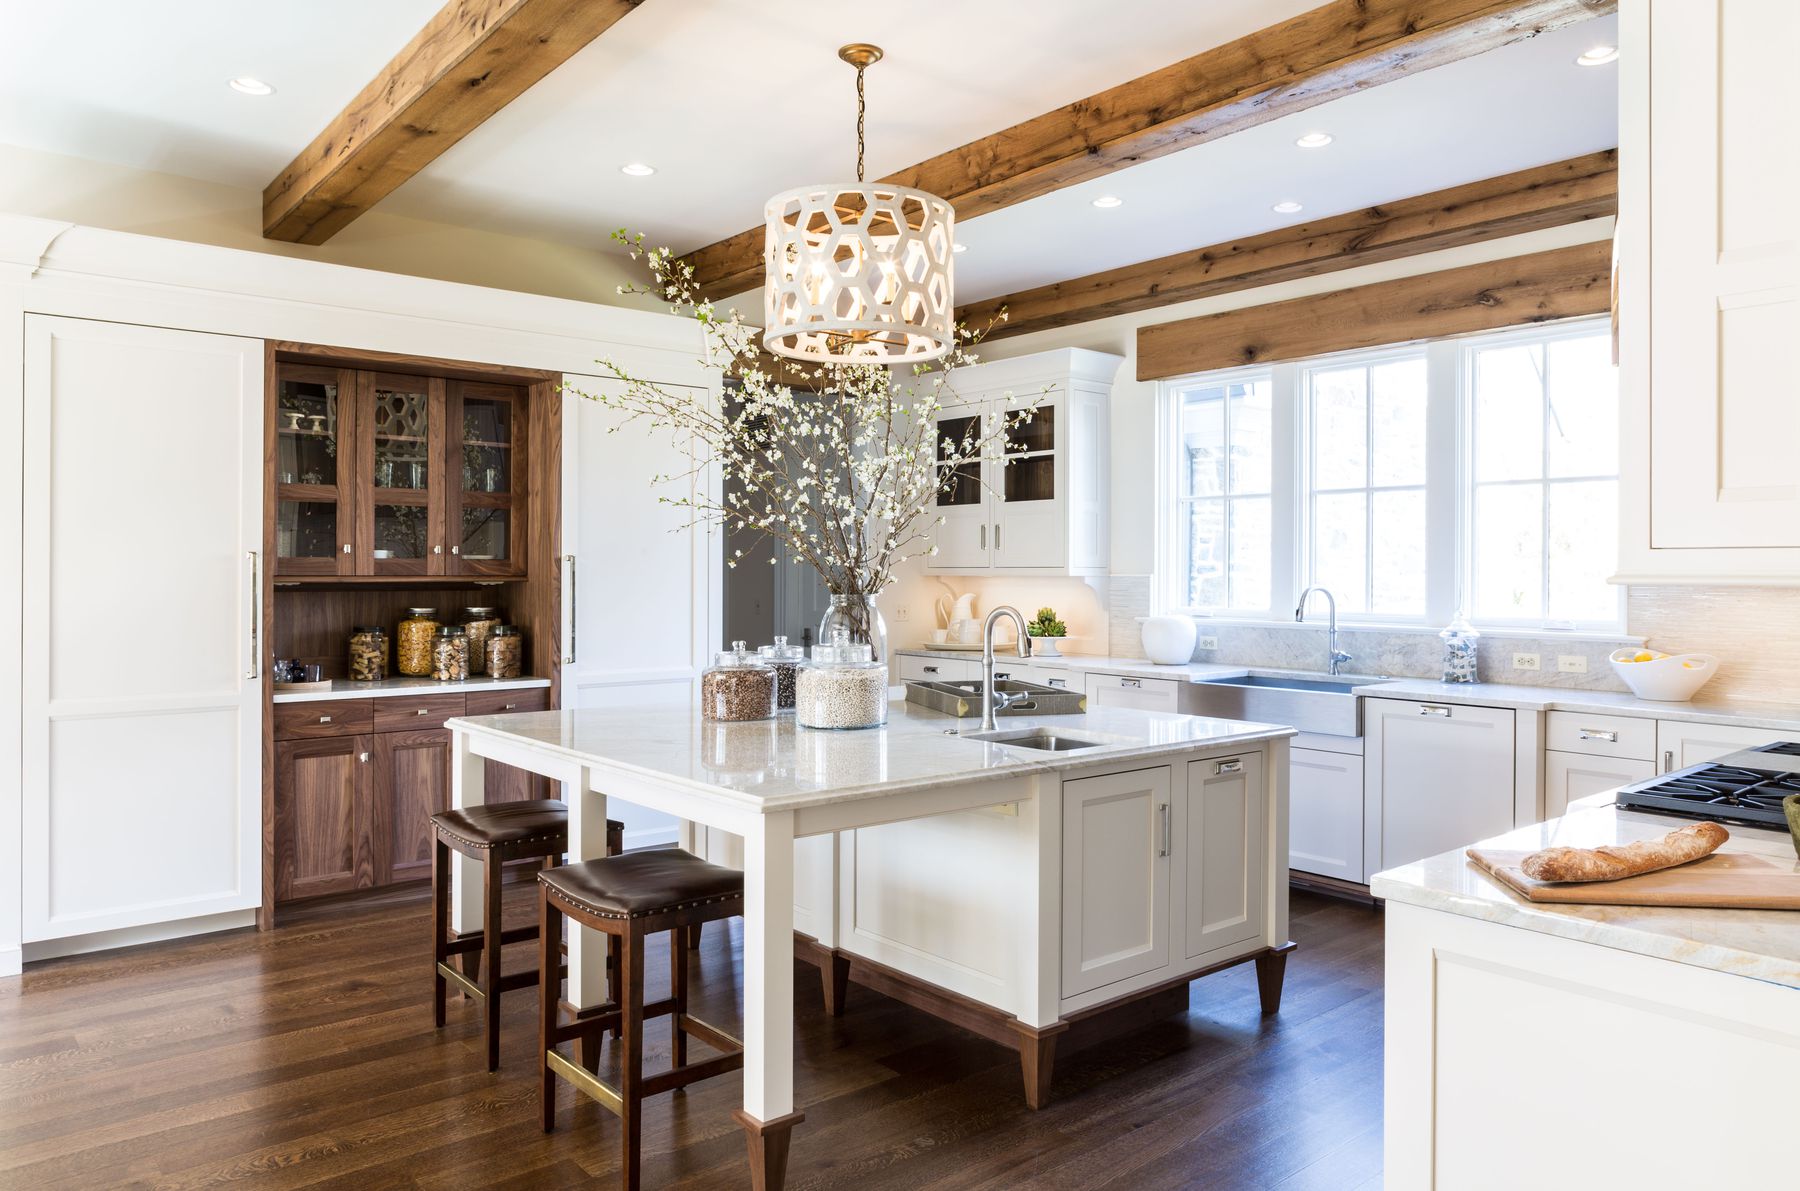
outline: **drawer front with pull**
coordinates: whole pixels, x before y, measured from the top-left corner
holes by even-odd
[[[1157,711],[1178,712],[1181,683],[1175,680],[1089,673],[1085,678],[1086,693],[1094,706],[1122,707]]]
[[[541,711],[549,709],[548,688],[526,688],[492,691],[472,691],[466,694],[466,715],[473,716],[520,713]]]
[[[372,730],[372,699],[326,700],[274,704],[273,709],[273,732],[275,740],[312,739],[366,733]]]
[[[978,679],[981,675],[981,662],[971,660],[901,655],[900,676],[903,681],[962,681]],[[996,669],[1003,669],[997,658]]]
[[[416,730],[441,727],[447,719],[465,714],[465,696],[461,693],[410,697],[390,697],[375,700],[374,730],[378,732]]]
[[[1656,722],[1650,719],[1551,710],[1546,716],[1546,748],[1558,751],[1647,761],[1654,759],[1656,744]]]

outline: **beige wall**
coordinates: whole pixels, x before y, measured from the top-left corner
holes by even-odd
[[[204,181],[9,145],[0,145],[0,211],[72,222],[102,228],[430,278],[607,304],[628,304],[615,290],[621,282],[637,279],[628,260],[591,248],[468,229],[374,211],[361,217],[324,246],[311,247],[262,238],[259,193]],[[595,241],[600,244],[609,230],[596,226]]]

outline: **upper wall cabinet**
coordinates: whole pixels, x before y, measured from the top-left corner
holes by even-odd
[[[511,385],[283,362],[276,364],[272,392],[276,511],[275,572],[278,577],[447,576],[515,577],[524,575],[525,389]]]
[[[1012,411],[1037,403],[1032,418],[1008,430],[985,459],[955,468],[937,496],[937,512],[944,522],[932,532],[937,554],[926,561],[932,573],[1006,573],[1030,575],[1085,575],[1106,573],[1108,562],[1107,536],[1108,396],[1122,357],[1077,349],[1065,349],[966,368],[955,373],[956,396],[945,400],[939,419],[940,458],[943,441],[982,433]]]
[[[1789,352],[1800,331],[1800,225],[1780,197],[1800,193],[1800,159],[1780,148],[1793,113],[1800,110],[1800,79],[1788,60],[1800,37],[1800,7],[1787,0],[1650,0],[1622,7],[1620,282],[1627,481],[1620,569],[1625,580],[1800,582],[1800,475],[1791,448],[1800,438],[1800,397]]]

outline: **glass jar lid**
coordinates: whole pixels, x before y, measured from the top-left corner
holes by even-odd
[[[407,609],[407,617],[426,618],[435,618],[438,610],[434,607],[416,607]]]
[[[739,640],[732,642],[732,648],[715,653],[715,668],[725,668],[769,669],[765,663],[747,646],[747,642]]]
[[[794,662],[803,661],[806,657],[806,651],[803,647],[789,644],[787,636],[774,636],[772,645],[765,645],[758,650],[759,656],[768,661]]]
[[[844,628],[834,629],[832,643],[813,646],[811,655],[814,664],[824,666],[871,667],[886,665],[872,660],[872,646],[866,642],[855,642],[850,640],[848,630]]]
[[[520,633],[519,627],[512,625],[502,624],[494,627],[489,633],[490,639],[494,637],[507,637],[518,636]]]
[[[497,608],[489,606],[470,606],[462,609],[463,617],[471,619],[498,619]]]
[[[446,625],[438,628],[435,635],[442,638],[463,637],[467,636],[465,630],[459,626]]]

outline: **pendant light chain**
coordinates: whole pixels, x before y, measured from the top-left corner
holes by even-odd
[[[865,147],[865,123],[866,103],[864,79],[865,67],[858,65],[856,75],[857,107],[857,164],[856,171],[857,181],[861,184],[865,179],[864,151]]]

